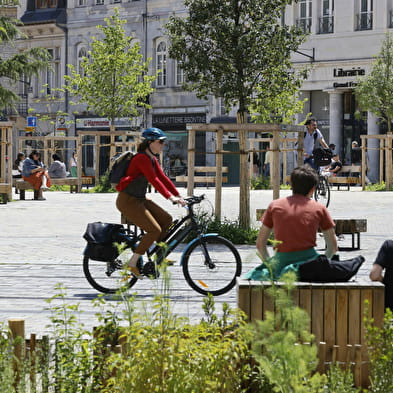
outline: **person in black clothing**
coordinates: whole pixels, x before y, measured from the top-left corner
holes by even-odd
[[[325,167],[323,171],[323,175],[327,176],[331,176],[336,174],[341,170],[343,165],[342,164],[339,158],[339,156],[338,154],[334,154],[332,158],[332,161],[330,165]]]
[[[382,245],[379,250],[375,261],[370,272],[369,276],[372,281],[378,281],[382,282],[385,286],[385,308],[388,308],[393,311],[393,240],[386,240]]]
[[[361,149],[356,141],[353,141],[351,147],[351,164],[356,165],[360,165],[361,163]]]

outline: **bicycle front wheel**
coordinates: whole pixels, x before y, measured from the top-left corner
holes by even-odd
[[[133,276],[127,277],[124,271],[124,266],[131,257],[133,253],[131,248],[126,248],[115,260],[103,262],[104,261],[98,261],[91,259],[87,256],[84,257],[83,262],[83,270],[86,278],[91,285],[97,290],[104,293],[115,293],[120,289],[127,289],[133,286],[138,279]]]
[[[206,295],[210,293],[213,295],[220,295],[225,293],[232,289],[236,283],[236,277],[240,276],[241,272],[241,259],[237,250],[231,242],[224,238],[219,236],[203,236],[190,245],[186,250],[183,256],[182,266],[184,276],[188,284],[196,291],[201,294]]]
[[[326,178],[324,177],[320,177],[316,188],[314,194],[314,199],[325,206],[328,207],[330,202],[330,187]]]

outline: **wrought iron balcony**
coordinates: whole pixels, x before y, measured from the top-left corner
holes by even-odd
[[[326,34],[333,33],[334,31],[334,17],[332,16],[324,16],[319,18],[319,28],[318,33],[321,34]]]
[[[357,30],[372,30],[373,26],[373,13],[371,12],[367,12],[369,13],[364,12],[357,15]]]
[[[15,104],[15,108],[9,107],[4,108],[3,113],[7,116],[17,116],[15,115],[26,116],[28,113],[28,95],[26,94],[18,94],[19,98],[20,96],[20,101]]]
[[[296,23],[297,27],[302,29],[304,32],[309,33],[311,32],[312,19],[310,18],[299,18],[301,19],[297,19]]]

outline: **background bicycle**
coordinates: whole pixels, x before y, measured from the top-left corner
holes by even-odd
[[[188,284],[196,291],[204,295],[210,293],[214,295],[220,295],[227,292],[235,286],[237,277],[241,275],[241,258],[235,246],[228,240],[215,233],[203,233],[203,229],[194,210],[194,205],[198,204],[205,198],[201,196],[194,196],[186,199],[188,212],[185,216],[178,220],[175,220],[164,241],[166,245],[163,247],[156,245],[147,252],[147,261],[139,260],[139,266],[144,275],[151,278],[159,278],[159,272],[158,267],[171,252],[185,239],[193,235],[183,251],[180,260],[184,277]],[[126,277],[125,266],[130,258],[141,236],[141,232],[136,228],[127,231],[121,224],[98,223],[90,223],[84,236],[88,243],[84,252],[83,267],[86,278],[95,289],[105,293],[114,293],[121,288],[131,288],[138,280],[134,276]]]

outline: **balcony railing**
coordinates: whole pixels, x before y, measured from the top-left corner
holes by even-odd
[[[18,115],[25,116],[28,114],[28,95],[26,94],[18,94],[19,98],[20,96],[20,101],[15,104],[16,108],[8,107],[3,110],[4,115],[9,116],[14,116]]]
[[[361,13],[357,15],[357,30],[372,30],[373,26],[373,13],[371,12],[366,13],[365,11],[365,13]]]
[[[311,32],[311,28],[312,22],[311,18],[299,18],[301,19],[297,19],[296,23],[297,27],[302,29],[304,32],[309,33]]]
[[[326,34],[333,33],[334,31],[334,17],[332,16],[324,16],[319,18],[319,28],[318,33],[321,34]]]

